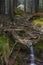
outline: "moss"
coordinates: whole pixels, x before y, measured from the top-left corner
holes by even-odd
[[[0,35],[0,54],[1,64],[3,62],[4,65],[6,63],[5,58],[5,56],[7,60],[8,59],[10,51],[8,41],[7,37],[4,35]],[[3,61],[3,59],[4,59],[4,60]],[[4,61],[5,61],[5,62],[4,63]]]
[[[16,16],[20,15],[21,16],[26,16],[25,12],[19,8],[15,7],[14,6],[14,11],[16,14]]]
[[[38,43],[34,46],[35,55],[39,58],[43,60],[43,40],[40,39]]]
[[[33,21],[33,24],[38,25],[36,26],[40,26],[43,25],[43,21],[39,19],[37,19]]]
[[[2,48],[3,49],[7,51],[9,46],[8,47],[7,38],[6,39],[5,35],[1,36],[0,37],[0,44]]]

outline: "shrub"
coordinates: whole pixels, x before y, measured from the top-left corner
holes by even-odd
[[[14,12],[18,15],[22,16],[26,16],[25,12],[19,8],[15,7],[14,8]]]

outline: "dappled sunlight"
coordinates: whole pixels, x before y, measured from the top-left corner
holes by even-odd
[[[43,20],[39,19],[35,19],[37,20],[33,20],[33,24],[41,26],[43,25]]]

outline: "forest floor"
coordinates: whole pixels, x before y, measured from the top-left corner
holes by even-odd
[[[10,58],[9,58],[9,65],[30,65],[30,56],[29,56],[29,49],[27,48],[27,46],[24,46],[25,45],[19,44],[17,46],[15,46],[15,48],[13,49],[13,52]],[[30,20],[30,17],[31,17],[31,19],[33,19],[31,15],[27,16],[23,18],[23,17],[20,18],[18,17],[16,19],[14,18],[14,22],[11,21],[11,19],[10,20],[8,16],[4,16],[4,15],[0,16],[0,21],[1,21],[1,23],[4,23],[5,27],[7,27],[8,24],[8,28],[10,24],[11,24],[11,28],[13,25],[15,25],[13,28],[15,27],[15,28],[22,28],[22,29],[25,29],[28,30],[30,32],[34,30],[33,28],[32,20]],[[43,65],[43,62],[41,62],[39,63],[39,62],[36,62],[37,65]],[[7,23],[9,23],[6,25],[5,23],[6,23],[7,20]],[[3,26],[1,25],[2,28]],[[14,23],[14,22],[16,22]],[[16,23],[16,25],[15,24]],[[4,22],[5,22],[5,23]],[[12,23],[11,23],[12,22]],[[14,23],[14,24],[13,23]],[[25,34],[24,34],[25,35]],[[39,60],[38,60],[39,61]]]

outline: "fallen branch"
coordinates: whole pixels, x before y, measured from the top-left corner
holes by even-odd
[[[30,41],[24,38],[22,38],[18,35],[17,34],[15,31],[13,31],[11,32],[15,39],[19,41],[17,42],[23,43],[21,44],[27,45],[27,42]]]

